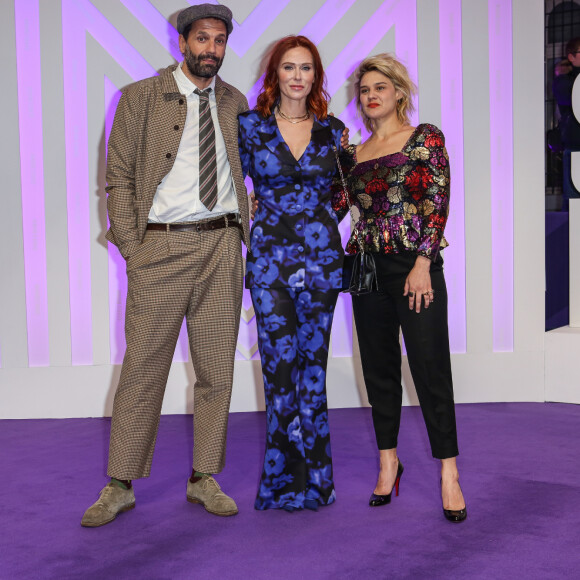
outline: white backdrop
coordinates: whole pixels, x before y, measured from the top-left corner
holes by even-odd
[[[301,32],[317,42],[326,68],[332,109],[350,128],[352,142],[364,138],[352,101],[352,71],[366,55],[387,51],[398,53],[419,85],[417,122],[429,121],[444,129],[452,165],[451,217],[445,234],[452,245],[444,253],[450,296],[450,330],[456,401],[544,401],[544,331],[543,2],[539,0],[229,0],[236,21],[221,76],[255,100],[264,52],[280,36]],[[0,248],[0,418],[98,416],[109,414],[123,353],[124,271],[116,249],[105,242],[106,219],[104,185],[105,147],[120,87],[150,75],[179,59],[174,26],[177,11],[187,6],[186,0],[4,0],[0,5],[0,45],[4,80],[0,103],[3,112],[0,148],[5,186],[2,198],[4,243]],[[366,405],[348,297],[340,299],[334,326],[328,377],[329,405],[335,407]],[[239,338],[232,411],[248,411],[264,408],[253,311],[246,294]],[[194,378],[183,335],[178,345],[163,409],[166,414],[190,411]],[[405,403],[416,403],[408,370],[405,366]]]

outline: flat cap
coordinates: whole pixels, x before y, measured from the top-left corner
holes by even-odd
[[[230,9],[223,5],[217,5],[206,3],[203,4],[193,5],[185,9],[178,14],[177,23],[177,32],[182,35],[186,27],[195,21],[207,18],[215,18],[221,20],[225,23],[228,35],[232,32],[233,28],[232,19],[233,15]]]

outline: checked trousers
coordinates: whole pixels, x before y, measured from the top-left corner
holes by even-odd
[[[183,319],[186,319],[191,356],[196,378],[194,386],[194,439],[193,468],[204,473],[219,473],[224,467],[227,428],[241,306],[243,277],[240,234],[238,228],[223,228],[211,231],[147,231],[144,241],[127,259],[128,288],[125,329],[127,346],[113,408],[108,468],[108,476],[120,479],[135,479],[149,476],[167,379]]]

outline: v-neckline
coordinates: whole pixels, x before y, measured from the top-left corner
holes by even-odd
[[[283,136],[281,131],[278,125],[277,120],[274,113],[274,121],[276,129],[278,136],[295,162],[299,164],[311,143],[312,143],[312,136],[316,119],[313,119],[313,121],[310,133],[310,139],[307,144],[305,148],[301,154],[299,158],[296,158]]]

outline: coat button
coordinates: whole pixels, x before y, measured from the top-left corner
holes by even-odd
[[[178,103],[181,105],[185,104],[184,103],[184,100],[183,99],[179,99]]]
[[[166,156],[167,159],[170,159],[172,155],[171,153],[167,153]]]
[[[175,125],[174,128],[174,130],[177,130],[175,131],[179,130],[179,125]]]

